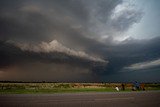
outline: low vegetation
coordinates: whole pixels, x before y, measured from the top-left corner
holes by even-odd
[[[21,94],[26,93],[24,94],[31,93],[66,93],[83,92],[116,92],[118,91],[114,88],[117,87],[118,87],[120,91],[124,91],[124,92],[128,91],[132,91],[133,89],[133,84],[129,83],[124,84],[125,90],[122,90],[122,84],[120,83],[0,83],[0,94],[9,94],[7,93],[14,94]],[[147,83],[143,85],[145,90],[143,90],[141,89],[141,85],[139,90],[134,90],[137,91],[141,91],[156,90],[160,90],[160,84]]]

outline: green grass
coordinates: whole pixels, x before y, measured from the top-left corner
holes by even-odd
[[[42,94],[45,93],[70,93],[85,92],[118,92],[116,90],[108,88],[109,89],[105,88],[107,89],[101,88],[96,89],[94,88],[82,88],[68,89],[64,88],[66,89],[43,89],[33,90],[19,89],[12,89],[0,90],[0,94],[34,94],[38,93],[36,94],[40,93]],[[128,91],[130,90],[126,90],[124,91]]]
[[[118,92],[115,90],[115,86],[121,87],[121,84],[115,83],[110,83],[112,84],[106,83],[0,83],[0,94],[37,94],[54,93],[69,93],[86,92]],[[146,84],[145,87],[146,90],[160,90],[160,85],[158,84]],[[131,92],[131,84],[126,84],[126,90],[124,91],[119,91],[122,92]]]

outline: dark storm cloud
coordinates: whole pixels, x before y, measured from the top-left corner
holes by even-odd
[[[123,10],[119,16],[113,19],[110,17],[114,14],[114,10],[119,4],[120,6],[123,2],[120,0],[82,0],[77,1],[71,0],[51,0],[43,1],[26,0],[22,1],[1,1],[2,6],[0,10],[0,20],[1,24],[0,26],[1,30],[0,31],[1,37],[0,39],[4,40],[9,39],[23,41],[31,41],[35,42],[44,41],[48,41],[56,39],[65,44],[71,46],[73,45],[81,47],[82,43],[85,39],[86,41],[90,38],[96,39],[102,36],[106,35],[111,36],[116,35],[116,32],[123,32],[133,24],[140,20],[139,16],[141,16],[140,12],[126,8],[127,9]],[[72,45],[71,42],[75,42]],[[82,47],[85,48],[85,46]]]
[[[137,63],[152,61],[156,60],[160,58],[160,41],[160,37],[157,37],[150,40],[134,40],[136,39],[128,40],[124,41],[117,45],[113,45],[107,46],[103,48],[102,48],[98,51],[103,52],[100,54],[104,54],[101,56],[106,56],[106,59],[110,60],[103,74],[111,74],[118,73],[123,70],[123,68],[131,65]],[[96,51],[95,49],[94,51]]]
[[[75,64],[86,66],[90,66],[94,63],[105,63],[107,62],[103,61],[100,59],[89,56],[87,54],[83,53],[80,52],[79,54],[75,51],[66,49],[65,51],[52,50],[50,51],[43,51],[43,48],[41,49],[42,51],[36,51],[28,50],[24,50],[11,43],[1,41],[0,44],[0,59],[2,59],[0,65],[2,67],[9,66],[13,64],[24,62],[32,62],[36,61],[52,63],[69,63],[74,65]],[[62,50],[64,48],[57,48]],[[67,50],[68,50],[68,52],[64,52]],[[82,57],[81,55],[82,53]]]
[[[147,82],[151,81],[154,82],[160,81],[159,77],[160,73],[160,67],[159,63],[160,55],[160,37],[155,37],[157,38],[150,39],[138,40],[134,39],[126,40],[116,45],[113,45],[111,44],[104,47],[98,48],[92,48],[90,49],[94,52],[98,51],[102,56],[106,56],[103,58],[106,59],[110,62],[106,65],[108,66],[98,68],[93,70],[97,76],[98,77],[100,78],[99,81],[118,82],[124,82],[128,81],[132,82],[136,80],[138,81]]]
[[[53,73],[62,68],[61,71],[62,73],[58,72],[56,73],[61,77],[59,80],[55,77],[52,79],[48,78],[47,80],[53,80],[62,81],[67,81],[67,76],[64,80],[62,75],[62,74],[67,72],[71,74],[74,72],[74,77],[79,78],[78,81],[90,81],[94,82],[99,81],[106,81],[116,80],[120,81],[121,79],[123,82],[123,77],[124,77],[128,80],[133,80],[133,75],[144,74],[141,76],[143,76],[150,79],[152,78],[154,81],[154,77],[153,77],[149,78],[148,73],[151,75],[154,75],[154,70],[157,75],[155,77],[157,81],[157,79],[158,73],[156,72],[160,69],[158,65],[154,66],[149,68],[151,69],[136,70],[128,69],[126,71],[126,67],[129,67],[137,63],[145,64],[143,63],[145,62],[149,62],[153,63],[157,62],[156,60],[160,58],[160,46],[159,48],[160,38],[159,37],[149,40],[127,40],[117,45],[110,45],[106,46],[98,45],[98,44],[95,46],[102,46],[98,48],[93,48],[88,51],[93,52],[99,51],[97,53],[101,55],[110,62],[107,65],[105,64],[91,61],[81,58],[73,56],[68,56],[67,54],[63,53],[50,52],[48,53],[27,51],[23,51],[19,48],[9,43],[1,42],[1,63],[1,68],[16,65],[21,65],[21,66],[18,70],[13,69],[16,73],[19,72],[19,77],[21,73],[22,75],[22,68],[25,69],[23,72],[24,74],[26,71],[26,75],[30,75],[31,71],[34,71],[34,76],[37,72],[37,75],[41,75],[40,77],[44,79],[42,71],[47,74],[47,72],[52,74],[53,75],[57,75]],[[140,76],[136,76],[137,80],[140,80]],[[68,81],[75,81],[73,78],[72,79],[68,79]],[[83,76],[77,77],[77,75],[81,74],[81,72]],[[139,73],[139,71],[144,72],[148,72],[147,74],[145,73]],[[137,73],[132,73],[133,71],[137,71]],[[90,80],[87,80],[87,79],[89,75]],[[38,77],[37,78],[37,80],[41,80]],[[108,78],[113,78],[110,80],[108,80]],[[29,79],[33,80],[33,77]],[[26,66],[31,66],[29,67],[26,68]],[[76,69],[73,69],[73,65],[74,67]],[[85,72],[83,74],[83,71],[87,71]],[[37,66],[32,66],[32,65],[36,65]],[[116,77],[119,75],[119,78]],[[17,76],[13,77],[16,78]],[[68,70],[65,69],[68,68]],[[69,71],[71,70],[72,72]]]
[[[130,28],[134,24],[139,22],[143,16],[142,12],[128,5],[125,1],[119,0],[49,0],[38,0],[40,1],[32,0],[1,0],[0,3],[0,59],[0,63],[1,71],[7,75],[2,78],[9,78],[13,76],[13,80],[19,78],[19,80],[34,80],[34,78],[38,80],[43,79],[53,81],[51,80],[73,81],[77,79],[80,81],[104,81],[110,78],[114,79],[114,75],[121,75],[118,80],[122,80],[124,75],[127,76],[131,76],[131,74],[122,72],[125,67],[129,67],[137,63],[142,63],[148,61],[152,61],[160,58],[160,39],[159,37],[149,40],[138,40],[132,39],[117,43],[114,40],[115,37],[120,36]],[[57,40],[66,47],[65,50],[70,50],[72,51],[54,52],[46,52],[52,40]],[[93,58],[80,57],[77,53],[80,51],[87,53],[83,56],[89,56]],[[42,42],[48,43],[45,47],[41,47]],[[26,46],[26,44],[30,44],[23,51],[22,46]],[[101,59],[101,61],[89,60],[96,58]],[[74,51],[77,55],[69,55]],[[109,62],[108,64],[101,63],[104,61]],[[21,46],[14,45],[19,43]],[[28,78],[24,75],[28,75]],[[106,78],[105,76],[111,76]]]
[[[106,65],[107,64],[106,62],[102,62],[98,60],[92,59],[92,57],[86,58],[84,52],[82,55],[84,56],[77,55],[77,56],[73,54],[71,50],[69,55],[67,52],[63,52],[53,51],[49,52],[41,51],[42,52],[37,51],[27,50],[23,50],[16,46],[12,43],[4,42],[0,41],[0,60],[1,58],[0,65],[0,72],[2,73],[1,80],[3,79],[4,80],[8,79],[13,80],[36,81],[47,80],[47,81],[68,82],[75,82],[96,81],[94,77],[96,75],[92,70]]]
[[[115,8],[120,5],[123,4],[122,0],[81,0],[77,1],[71,0],[49,0],[45,1],[41,0],[40,1],[30,0],[26,0],[22,1],[2,1],[2,6],[0,10],[0,30],[1,40],[9,40],[34,43],[37,42],[45,41],[49,42],[53,40],[57,40],[68,47],[72,48],[76,50],[81,50],[88,51],[88,48],[93,47],[97,47],[98,41],[104,41],[108,43],[109,42],[100,38],[107,35],[111,38],[114,38],[111,36],[117,36],[117,32],[123,32],[129,28],[133,24],[140,20],[141,13],[137,11],[132,9],[127,8],[120,12],[118,17],[113,18],[112,20],[111,16],[113,16]],[[108,41],[111,42],[112,40]]]

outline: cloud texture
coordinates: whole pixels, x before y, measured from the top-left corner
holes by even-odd
[[[140,80],[142,76],[138,76],[130,80],[128,79],[133,76],[129,72],[125,73],[124,71],[133,69],[138,70],[142,70],[139,68],[148,68],[147,72],[160,70],[159,66],[150,67],[155,64],[160,57],[160,39],[159,35],[155,38],[139,40],[132,38],[128,38],[124,35],[134,25],[140,23],[144,15],[143,11],[138,8],[129,1],[121,0],[77,0],[79,1],[71,0],[38,0],[40,1],[32,0],[1,0],[0,4],[0,67],[1,74],[0,80],[19,80],[30,81],[34,80],[63,81],[67,81],[75,82],[79,81],[88,82],[116,81],[117,80],[122,81],[125,79],[126,81],[131,81],[135,79]],[[149,79],[147,80],[160,81],[156,76],[160,76],[156,71],[157,75],[153,73],[151,78],[147,73],[143,74]],[[139,75],[135,73],[134,75]]]

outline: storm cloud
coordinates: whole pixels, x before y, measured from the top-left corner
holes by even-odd
[[[49,41],[55,39],[63,43],[69,44],[71,42],[78,42],[80,45],[83,40],[87,38],[94,39],[99,39],[107,36],[114,36],[118,35],[128,29],[133,24],[137,22],[141,19],[142,13],[137,10],[130,8],[123,8],[126,7],[121,0],[86,0],[88,1],[83,0],[75,1],[71,0],[65,1],[64,0],[60,1],[56,0],[52,1],[51,0],[43,1],[36,1],[32,0],[24,1],[1,1],[2,8],[0,12],[1,14],[0,18],[1,24],[0,26],[1,30],[0,32],[2,36],[1,39],[10,39],[24,41],[31,41],[35,42],[42,41]]]
[[[127,77],[126,82],[132,77],[132,69],[141,66],[151,66],[158,59],[160,59],[160,39],[159,34],[154,38],[136,39],[132,37],[126,36],[126,32],[131,29],[135,25],[140,23],[145,14],[142,9],[137,7],[133,2],[122,0],[44,0],[35,1],[37,0],[1,0],[0,3],[0,72],[0,80],[22,80],[26,81],[39,80],[71,82],[97,82],[121,80],[123,81],[123,77]],[[142,69],[147,72],[159,70],[159,66],[154,66],[147,69]],[[159,76],[159,72],[155,77],[154,71],[152,78],[146,74],[143,74],[150,80],[154,80],[159,81],[156,76]],[[141,75],[132,79],[141,79]],[[140,70],[139,68],[134,70]],[[28,74],[28,77],[24,76]]]
[[[136,63],[124,68],[125,69],[133,70],[137,70],[146,69],[158,66],[160,66],[160,59],[155,60],[151,61],[146,62],[148,61],[144,62]]]

